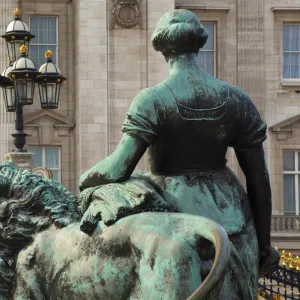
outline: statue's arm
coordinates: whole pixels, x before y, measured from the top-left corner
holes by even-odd
[[[97,163],[96,165],[87,171],[80,177],[79,188],[81,191],[87,188],[110,183],[121,182],[127,180],[130,176],[141,158],[147,149],[148,145],[145,141],[137,137],[134,137],[125,133],[124,133],[120,142],[117,148],[111,155]]]
[[[247,191],[251,206],[255,224],[259,246],[262,249],[270,246],[271,216],[272,209],[271,190],[268,169],[265,160],[264,152],[262,144],[253,147],[244,149],[234,149],[240,165],[246,177]]]

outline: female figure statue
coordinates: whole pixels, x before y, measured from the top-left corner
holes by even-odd
[[[266,138],[266,126],[248,95],[239,87],[229,85],[204,72],[198,65],[197,58],[199,49],[204,46],[208,37],[197,16],[186,10],[177,10],[165,13],[158,23],[152,37],[152,42],[155,50],[162,52],[169,66],[169,76],[166,80],[154,87],[142,90],[135,98],[127,114],[122,130],[124,134],[117,149],[108,157],[83,174],[80,179],[80,190],[89,191],[89,202],[105,200],[100,186],[110,184],[112,190],[121,182],[130,182],[133,186],[135,181],[128,181],[134,169],[148,148],[151,173],[143,177],[174,211],[202,216],[212,219],[224,227],[231,242],[231,257],[220,299],[256,299],[259,267],[263,275],[265,265],[278,259],[274,253],[270,244],[271,194],[268,171],[265,163],[264,152],[262,144]],[[247,194],[231,170],[227,167],[225,158],[228,147],[233,147],[247,182]],[[82,228],[95,217],[100,214],[86,215],[82,221]],[[97,210],[97,204],[93,209]]]

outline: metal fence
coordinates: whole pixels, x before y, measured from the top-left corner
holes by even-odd
[[[298,256],[294,259],[291,253],[286,257],[285,252],[283,249],[281,257],[281,264],[275,272],[268,279],[267,277],[260,280],[259,284],[258,299],[261,297],[268,300],[270,299],[275,300],[291,299],[295,299],[300,300],[300,261]]]

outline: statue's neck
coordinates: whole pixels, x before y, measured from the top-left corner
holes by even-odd
[[[167,58],[167,60],[169,67],[169,75],[174,75],[178,73],[195,72],[199,73],[200,69],[197,60],[197,54],[193,53],[185,53],[187,54],[183,54],[174,56]]]

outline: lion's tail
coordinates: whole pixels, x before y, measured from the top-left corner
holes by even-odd
[[[182,214],[174,214],[174,216],[185,219],[185,224],[190,223],[190,225],[194,227],[196,232],[198,232],[200,236],[212,242],[215,248],[215,257],[213,265],[209,273],[206,278],[198,288],[188,299],[189,300],[217,299],[222,286],[226,271],[230,255],[230,243],[227,234],[222,226],[211,220],[206,218],[192,215]]]

